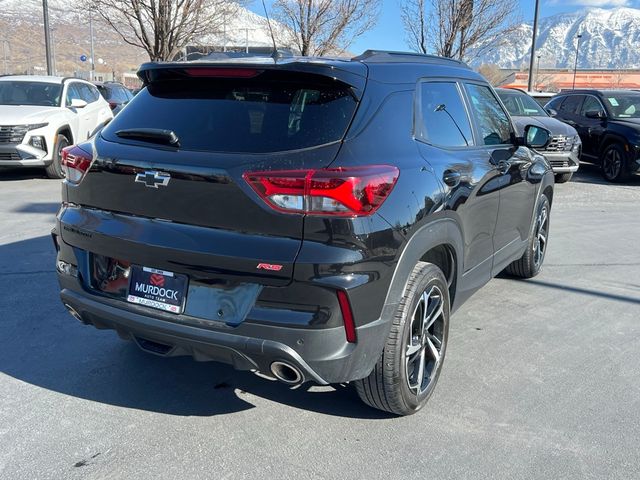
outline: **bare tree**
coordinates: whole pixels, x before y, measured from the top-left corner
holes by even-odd
[[[364,33],[376,23],[381,0],[274,0],[274,17],[288,29],[289,39],[284,39],[285,43],[292,44],[303,55],[321,56],[331,53],[337,54],[342,53],[349,47],[356,38]]]
[[[502,71],[498,65],[494,64],[481,64],[476,70],[482,75],[494,86],[498,86],[506,79],[507,75]]]
[[[429,49],[439,56],[467,60],[502,44],[506,39],[506,35],[516,27],[518,20],[515,14],[517,2],[510,0],[430,0],[427,11],[427,0],[401,0],[401,12],[410,47],[425,54]]]
[[[428,16],[426,10],[426,0],[406,0],[400,4],[401,18],[404,26],[409,46],[414,51],[425,54],[429,52],[429,30],[427,22]]]
[[[171,60],[188,44],[208,34],[219,32],[225,20],[233,15],[237,8],[237,3],[226,0],[86,0],[90,9],[95,12],[118,33],[124,42],[146,50],[151,61],[162,61]]]

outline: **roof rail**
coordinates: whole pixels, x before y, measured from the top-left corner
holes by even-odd
[[[459,60],[443,57],[413,52],[390,51],[378,50],[367,50],[358,56],[352,58],[352,61],[359,61],[371,63],[422,63],[448,65],[452,65],[469,68],[467,64]]]
[[[292,58],[294,55],[289,49],[278,49],[277,52],[261,53],[259,52],[211,52],[207,54],[204,54],[196,60],[222,60],[231,59],[260,58],[272,58],[275,53],[277,53],[278,58]]]

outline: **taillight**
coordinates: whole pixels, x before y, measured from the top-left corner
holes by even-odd
[[[345,332],[346,336],[347,342],[351,343],[355,343],[357,339],[356,336],[355,322],[354,321],[352,311],[348,297],[346,293],[341,290],[337,290],[337,295],[343,319]]]
[[[91,166],[93,159],[92,155],[77,145],[73,145],[65,148],[62,151],[62,158],[61,163],[67,182],[74,184],[79,184],[84,177]]]
[[[112,109],[110,110],[114,110],[118,105],[118,103],[110,101],[109,103],[108,101],[109,107]]]
[[[243,177],[267,204],[278,211],[289,213],[302,213],[315,215],[366,216],[375,212],[390,194],[399,176],[399,171],[396,167],[387,165],[372,165],[374,166],[334,168],[314,170],[289,170],[254,172],[246,172]]]

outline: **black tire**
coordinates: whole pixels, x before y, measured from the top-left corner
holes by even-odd
[[[628,180],[630,176],[628,161],[628,156],[622,145],[615,143],[607,146],[603,151],[600,158],[602,173],[605,179],[611,182],[622,182]]]
[[[430,263],[419,262],[411,273],[404,293],[394,317],[391,329],[383,352],[370,375],[364,379],[355,381],[355,387],[361,400],[369,406],[398,415],[408,415],[416,412],[424,406],[434,390],[444,361],[448,336],[450,307],[447,283],[443,272],[436,266]],[[422,328],[427,317],[427,329]],[[423,376],[419,380],[421,367]]]
[[[64,172],[62,168],[61,161],[61,153],[62,149],[69,145],[69,140],[63,135],[59,134],[56,138],[54,149],[53,159],[51,163],[46,167],[46,173],[49,178],[56,179],[60,179],[64,178]]]
[[[568,173],[556,174],[555,177],[555,183],[566,183],[570,181],[573,175],[574,174],[570,172]]]
[[[536,212],[530,233],[527,249],[520,259],[515,261],[506,267],[506,272],[513,276],[526,279],[534,277],[540,272],[547,250],[550,219],[550,203],[547,197],[543,193],[538,200],[536,208]]]

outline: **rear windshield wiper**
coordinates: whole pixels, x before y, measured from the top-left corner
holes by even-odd
[[[123,138],[143,141],[145,142],[161,144],[177,147],[179,147],[179,139],[173,130],[146,128],[137,128],[135,129],[125,129],[114,132],[118,137]]]

